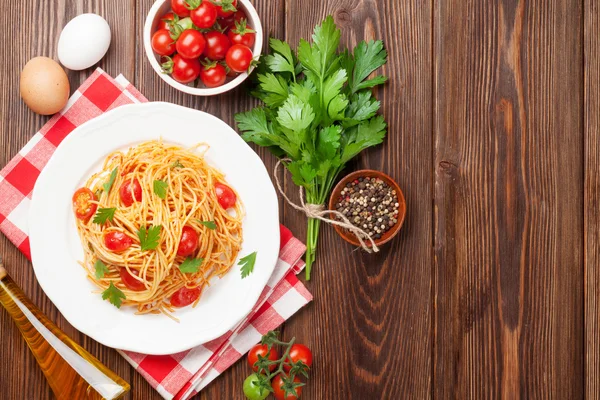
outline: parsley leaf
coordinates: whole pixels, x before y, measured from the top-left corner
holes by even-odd
[[[272,55],[265,56],[265,62],[273,72],[288,72],[292,74],[291,76],[295,79],[296,74],[295,69],[295,62],[289,44],[275,38],[271,38],[269,43],[274,52]]]
[[[110,272],[108,268],[99,258],[94,265],[95,271],[95,277],[98,279],[102,279],[106,273]]]
[[[272,73],[268,73],[263,75],[258,76],[260,83],[260,88],[265,92],[262,100],[269,106],[273,107],[281,105],[288,98],[288,84],[282,76],[276,76]]]
[[[365,80],[371,73],[385,64],[387,60],[387,51],[384,49],[382,41],[368,41],[370,42],[361,41],[354,50],[354,67],[347,73],[352,76],[349,83],[351,93],[355,93],[360,90],[370,88],[383,83],[388,79],[384,76],[378,76],[372,79]]]
[[[179,162],[181,161],[177,160],[171,165],[172,170],[173,169],[178,168],[184,168],[184,165]]]
[[[200,224],[203,225],[209,229],[214,230],[218,227],[214,221],[207,221],[197,220],[199,219],[195,220]]]
[[[144,226],[138,230],[137,235],[140,241],[141,250],[143,251],[156,249],[158,247],[162,226],[158,225],[156,226],[150,226],[148,229]]]
[[[302,102],[298,97],[291,95],[279,109],[277,117],[277,121],[284,127],[297,132],[302,131],[309,127],[315,116],[311,106],[307,103]],[[290,139],[295,142],[296,136],[287,135],[289,140]]]
[[[108,221],[113,222],[114,220],[114,216],[116,209],[117,208],[98,208],[93,220],[93,223],[99,224],[103,224],[107,222]]]
[[[102,292],[102,299],[104,300],[108,299],[110,303],[114,305],[115,307],[120,308],[122,303],[122,300],[126,299],[126,295],[111,282],[109,286],[106,290]]]
[[[153,189],[154,193],[162,199],[166,199],[168,184],[167,182],[160,180],[154,180],[153,185]]]
[[[110,175],[109,180],[105,183],[103,184],[103,188],[106,193],[108,194],[110,191],[114,183],[118,171],[118,167],[115,167],[112,171]]]
[[[184,260],[184,262],[179,265],[179,268],[182,273],[197,273],[200,266],[204,260],[202,259],[204,258],[195,258],[189,257]]]
[[[238,265],[241,265],[241,275],[242,279],[243,279],[253,272],[257,254],[257,252],[254,252],[240,259]]]

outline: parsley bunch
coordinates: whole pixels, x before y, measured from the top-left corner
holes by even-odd
[[[351,53],[347,50],[338,52],[341,34],[330,15],[314,31],[312,44],[302,39],[295,54],[287,43],[274,39],[270,40],[271,54],[263,58],[259,68],[258,85],[253,95],[263,101],[264,106],[236,115],[236,120],[245,140],[268,148],[276,155],[291,161],[283,163],[291,173],[294,183],[305,189],[307,203],[324,204],[338,175],[349,161],[364,149],[382,143],[386,133],[387,126],[383,117],[377,114],[381,104],[372,96],[371,89],[387,80],[384,76],[368,77],[387,62],[387,53],[381,41],[360,42]],[[307,232],[306,279],[310,279],[311,267],[314,261],[320,224],[319,220],[309,219]]]

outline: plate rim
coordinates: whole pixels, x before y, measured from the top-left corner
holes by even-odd
[[[60,146],[76,139],[80,132],[111,117],[137,108],[165,107],[178,109],[185,112],[202,114],[206,118],[210,118],[227,127],[243,143],[247,146],[249,157],[255,158],[268,180],[274,196],[274,212],[277,217],[277,230],[279,230],[279,203],[276,191],[265,164],[258,154],[249,146],[229,124],[217,117],[207,112],[166,102],[152,102],[127,104],[108,111],[79,125],[63,139],[40,172],[31,195],[31,203],[27,214],[28,218],[28,236],[30,240],[32,266],[36,280],[46,296],[58,310],[63,318],[78,331],[106,346],[121,351],[128,351],[152,355],[168,355],[186,351],[220,337],[228,331],[236,327],[252,310],[259,299],[273,273],[279,257],[279,251],[275,252],[271,260],[267,259],[264,263],[269,272],[257,285],[260,286],[260,290],[256,290],[256,294],[249,299],[253,300],[248,302],[249,306],[241,308],[231,319],[233,323],[222,323],[215,327],[214,332],[206,338],[199,340],[189,340],[187,344],[176,345],[181,341],[170,341],[171,345],[163,350],[156,348],[141,348],[134,344],[124,346],[116,344],[98,337],[88,329],[65,314],[63,309],[55,301],[53,295],[49,294],[47,286],[39,278],[36,266],[37,253],[34,249],[34,242],[38,239],[33,239],[34,235],[30,225],[37,204],[41,203],[38,182],[42,181],[49,172],[47,166],[56,161],[56,155]],[[277,244],[276,248],[279,249],[280,236],[276,235]]]

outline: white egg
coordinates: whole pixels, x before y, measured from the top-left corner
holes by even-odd
[[[67,68],[71,70],[82,70],[90,67],[98,62],[106,53],[110,45],[111,39],[111,33],[110,28],[106,20],[97,14],[88,13],[80,15],[72,19],[64,28],[61,33],[58,44],[58,57],[61,63]]]

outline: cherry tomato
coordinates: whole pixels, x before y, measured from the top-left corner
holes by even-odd
[[[243,390],[245,397],[249,400],[263,400],[267,398],[270,392],[267,389],[258,387],[259,378],[259,374],[252,374],[246,378],[243,384]]]
[[[228,36],[232,44],[239,44],[244,45],[250,48],[254,45],[255,41],[255,31],[249,28],[245,20],[241,21],[242,22],[237,22],[235,26],[228,32]]]
[[[300,344],[293,344],[290,350],[289,357],[286,361],[294,363],[300,360],[309,367],[311,367],[313,359],[311,350],[307,346]],[[291,368],[290,366],[284,364],[284,371],[289,372]]]
[[[236,0],[216,0],[215,3],[217,7],[218,16],[222,18],[227,18],[233,15],[237,11],[237,7],[238,1]]]
[[[254,370],[252,371],[258,372],[258,367],[254,365],[258,360],[259,355],[263,357],[268,354],[268,359],[274,361],[279,359],[279,355],[274,347],[271,348],[270,353],[268,350],[268,346],[263,344],[258,344],[251,348],[248,354],[247,359],[249,366]],[[276,367],[276,363],[269,366],[269,371],[273,371]]]
[[[189,29],[182,32],[178,39],[176,43],[176,49],[179,55],[185,58],[190,59],[195,59],[200,57],[206,46],[206,42],[202,33],[194,29]]]
[[[180,17],[186,17],[190,15],[190,11],[186,6],[186,1],[184,0],[171,0],[171,7],[174,13],[178,15]]]
[[[196,251],[198,247],[199,240],[199,236],[193,228],[189,226],[183,226],[182,233],[180,241],[177,252],[177,255],[186,257],[190,255]]]
[[[125,250],[129,248],[132,244],[132,239],[124,233],[117,231],[111,231],[104,234],[104,243],[107,249],[116,252],[120,252]]]
[[[122,267],[119,272],[122,281],[127,288],[133,291],[142,291],[146,289],[144,283],[134,278],[134,276],[139,276],[139,272],[136,270],[132,270],[130,274],[126,268]]]
[[[232,189],[226,185],[219,183],[215,183],[215,191],[219,204],[225,209],[229,209],[235,205],[237,199],[236,195]]]
[[[222,85],[226,82],[227,73],[222,64],[216,64],[203,67],[200,73],[200,77],[202,81],[206,87],[211,88],[217,87]]]
[[[226,63],[230,69],[236,72],[243,72],[247,71],[251,64],[253,56],[252,51],[246,46],[240,44],[236,44],[230,47],[226,55]]]
[[[171,297],[170,302],[173,307],[177,307],[179,308],[187,306],[191,304],[198,299],[201,293],[201,289],[199,288],[190,289],[184,286],[173,294]]]
[[[190,12],[190,17],[192,21],[198,28],[203,29],[207,29],[212,27],[215,23],[217,19],[217,7],[209,1],[203,0],[199,6],[195,9]]]
[[[195,80],[199,76],[201,68],[201,65],[198,59],[187,59],[178,54],[175,54],[172,59],[172,65],[171,76],[176,80],[181,83],[187,84]]]
[[[233,14],[234,21],[239,22],[243,19],[247,21],[248,19],[246,14],[244,10],[240,9],[239,9]]]
[[[97,203],[92,203],[93,201],[97,201],[97,198],[93,192],[89,189],[84,187],[77,190],[74,194],[72,198],[73,207],[76,217],[81,220],[87,223],[89,220],[95,213],[98,207]]]
[[[142,199],[142,189],[140,183],[137,179],[131,179],[123,182],[121,186],[119,191],[121,202],[127,207],[131,206],[135,202],[140,202]]]
[[[167,29],[160,29],[153,34],[152,41],[152,49],[158,54],[162,56],[169,56],[175,52],[176,46],[174,40],[171,38],[170,33]]]
[[[175,18],[174,13],[170,12],[164,15],[159,23],[157,27],[157,30],[163,29],[170,30],[170,26],[169,21],[173,21]]]
[[[273,394],[276,400],[291,400],[298,399],[301,395],[302,391],[302,387],[297,387],[295,388],[297,395],[289,394],[286,395],[284,390],[282,388],[283,383],[282,374],[278,374],[273,380],[271,384],[273,389]],[[301,383],[300,379],[296,376],[293,381],[296,383]]]
[[[216,31],[211,31],[205,34],[206,44],[204,55],[210,59],[216,61],[223,60],[226,56],[227,52],[231,46],[231,42],[226,35],[220,32]]]

